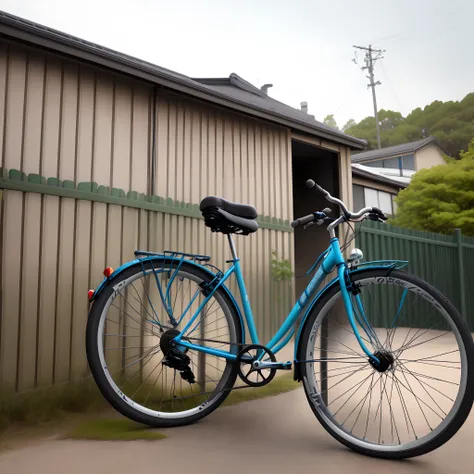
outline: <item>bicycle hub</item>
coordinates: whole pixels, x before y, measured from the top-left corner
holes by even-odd
[[[373,359],[369,358],[369,362],[377,371],[381,373],[385,372],[393,366],[394,359],[392,355],[393,354],[391,354],[387,352],[382,352],[378,351],[373,355],[378,358],[380,362],[377,364]]]

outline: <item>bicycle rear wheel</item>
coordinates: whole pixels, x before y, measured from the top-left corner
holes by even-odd
[[[108,283],[91,308],[86,333],[86,346],[89,365],[95,381],[103,395],[113,407],[125,416],[137,422],[156,427],[178,426],[194,422],[210,414],[224,401],[235,383],[237,372],[237,365],[225,359],[194,350],[176,351],[170,342],[184,327],[205,299],[205,284],[210,283],[214,277],[191,263],[170,260],[153,262],[146,260],[129,268]],[[189,341],[205,347],[217,348],[237,354],[242,337],[240,320],[233,303],[225,291],[219,288],[208,301],[185,335]]]
[[[366,345],[382,362],[375,368],[362,351],[354,335],[342,303],[340,287],[336,285],[327,291],[317,303],[308,317],[302,336],[299,357],[306,396],[313,411],[326,430],[339,441],[354,450],[367,455],[395,459],[417,456],[430,452],[447,442],[463,425],[472,407],[474,392],[474,375],[473,340],[470,332],[453,305],[437,290],[419,278],[401,271],[367,269],[352,276],[353,286],[359,293],[361,305],[357,304],[356,296],[350,292],[360,333]]]

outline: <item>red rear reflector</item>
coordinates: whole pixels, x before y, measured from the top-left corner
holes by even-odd
[[[107,267],[104,271],[104,273],[103,271],[104,276],[108,278],[109,276],[113,274],[114,270],[112,267]]]
[[[88,297],[89,301],[93,296],[94,294],[94,290],[90,289],[88,292]]]

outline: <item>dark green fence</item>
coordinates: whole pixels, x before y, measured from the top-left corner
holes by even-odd
[[[390,259],[409,260],[408,266],[404,269],[422,278],[440,290],[457,308],[469,325],[470,329],[474,332],[474,238],[466,237],[457,232],[450,236],[412,230],[366,221],[363,225],[355,240],[355,246],[364,252],[364,261]],[[411,323],[423,326],[429,324],[423,302],[418,302],[410,308]],[[383,315],[388,313],[381,308],[373,308],[379,316],[377,323],[386,327],[388,323]],[[395,301],[390,301],[381,294],[377,299],[390,306],[395,305]]]

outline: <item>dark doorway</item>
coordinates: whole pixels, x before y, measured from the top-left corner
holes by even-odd
[[[335,197],[339,197],[339,175],[338,154],[324,149],[301,142],[293,140],[292,145],[293,204],[293,215],[295,219],[319,210],[329,207],[332,211],[333,216],[339,215],[339,209],[335,205],[330,203],[314,189],[307,188],[305,184],[308,179],[312,179],[318,184],[329,191]],[[328,247],[329,237],[326,227],[314,225],[305,230],[300,228],[295,229],[294,239],[295,253],[295,276],[303,275],[311,266],[322,252]],[[297,299],[308,283],[312,275],[295,279],[295,295]]]

